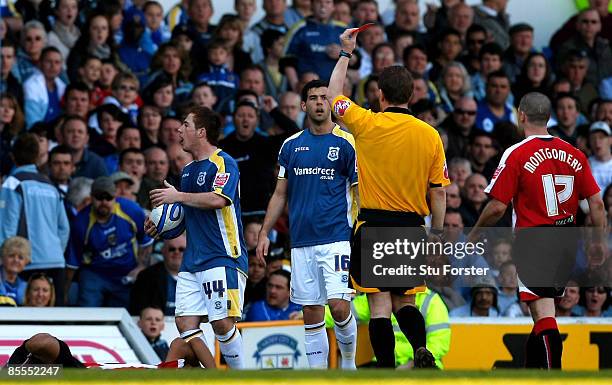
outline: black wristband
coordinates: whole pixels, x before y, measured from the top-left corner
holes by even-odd
[[[352,53],[347,52],[343,50],[341,50],[339,54],[339,58],[343,57],[352,58]]]

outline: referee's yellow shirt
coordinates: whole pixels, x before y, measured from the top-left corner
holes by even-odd
[[[381,113],[375,113],[359,106],[345,96],[341,95],[333,100],[332,109],[354,136],[356,147],[358,167],[360,206],[363,208],[416,213],[422,216],[428,216],[430,211],[426,201],[426,194],[430,186],[445,186],[450,184],[442,141],[438,133],[433,127],[409,114],[407,109],[392,107]]]

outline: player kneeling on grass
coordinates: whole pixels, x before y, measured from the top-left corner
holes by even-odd
[[[244,290],[246,283],[247,255],[242,226],[239,192],[239,169],[234,159],[217,147],[221,118],[210,109],[203,107],[193,107],[178,130],[181,145],[185,151],[193,155],[194,161],[185,166],[182,172],[180,192],[165,181],[167,188],[152,190],[150,194],[153,207],[166,203],[180,202],[183,206],[187,243],[177,281],[175,321],[181,336],[191,347],[200,361],[207,367],[214,365],[212,355],[199,337],[203,334],[199,327],[202,316],[210,322],[220,346],[220,351],[230,368],[244,368],[242,338],[234,323],[242,316]],[[156,236],[156,225],[147,217],[145,228],[148,234]]]
[[[276,189],[270,201],[264,223],[259,235],[257,250],[257,256],[264,264],[270,242],[268,233],[278,220],[288,200],[290,225],[292,270],[291,279],[291,301],[303,306],[306,354],[311,368],[327,368],[329,347],[324,320],[324,305],[328,302],[335,322],[335,330],[342,357],[341,368],[355,369],[356,322],[350,310],[350,302],[353,290],[348,288],[348,276],[350,249],[349,241],[356,212],[356,191],[357,179],[354,142],[353,137],[339,128],[331,119],[330,103],[327,99],[327,82],[315,80],[305,84],[302,93],[301,109],[307,113],[311,127],[296,134],[286,140],[281,148],[279,155],[280,169]]]

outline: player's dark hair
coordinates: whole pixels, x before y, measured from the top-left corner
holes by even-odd
[[[12,147],[11,153],[16,166],[19,166],[31,164],[35,164],[38,158],[39,150],[39,145],[38,140],[35,134],[29,133],[25,133],[18,136],[15,141]]]
[[[538,126],[545,126],[550,118],[552,109],[550,99],[546,96],[538,92],[530,92],[521,98],[518,109],[525,114],[529,122]]]
[[[74,154],[73,150],[69,147],[65,145],[58,145],[51,150],[49,154],[49,161],[51,161],[56,154],[67,154],[71,156],[71,158],[72,158]]]
[[[328,82],[323,80],[317,79],[315,79],[305,84],[302,89],[301,94],[301,101],[306,102],[308,97],[308,93],[311,89],[315,88],[328,87]]]
[[[274,275],[278,275],[286,278],[287,280],[287,287],[289,290],[291,278],[291,274],[287,271],[282,268],[280,268],[270,273],[270,278]]]
[[[207,141],[213,146],[217,146],[218,144],[219,137],[222,124],[221,117],[214,111],[206,107],[194,106],[188,112],[188,114],[193,114],[193,121],[196,129],[205,128]]]
[[[392,105],[399,105],[408,103],[412,95],[413,89],[413,82],[412,77],[408,70],[403,66],[394,65],[384,68],[379,77],[378,85],[386,100]]]

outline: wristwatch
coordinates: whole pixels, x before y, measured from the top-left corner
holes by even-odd
[[[348,59],[352,58],[352,53],[347,52],[343,50],[341,50],[339,54],[339,58],[343,57],[347,57]]]

